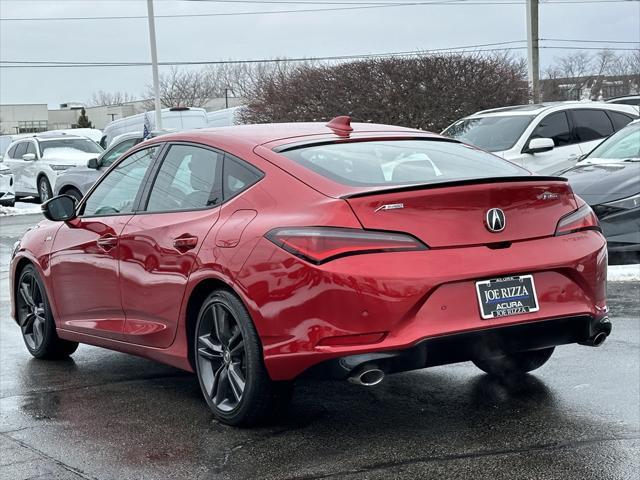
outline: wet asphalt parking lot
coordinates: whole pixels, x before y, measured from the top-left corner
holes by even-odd
[[[277,423],[253,429],[234,429],[215,422],[201,397],[195,376],[148,360],[82,345],[69,361],[45,362],[32,359],[23,345],[20,332],[9,315],[8,258],[11,245],[39,216],[0,217],[0,479],[37,479],[395,479],[640,479],[640,284],[631,282],[609,284],[613,333],[600,349],[574,345],[559,347],[547,365],[518,381],[499,381],[481,373],[471,362],[390,376],[378,387],[366,388],[340,382],[299,382],[289,413]]]

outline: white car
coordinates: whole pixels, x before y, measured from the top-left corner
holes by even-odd
[[[10,169],[0,162],[0,206],[14,206],[15,202],[14,179],[13,175]]]
[[[560,102],[545,104],[536,104],[506,107],[482,111],[457,121],[444,130],[443,134],[473,145],[498,155],[531,171],[541,174],[552,174],[573,166],[581,156],[590,152],[604,138],[619,130],[638,117],[637,107],[617,104],[596,102]]]
[[[62,172],[71,167],[87,165],[88,160],[97,158],[103,150],[98,144],[85,137],[64,134],[44,133],[21,139],[12,143],[7,150],[2,163],[12,171],[14,180],[15,197],[36,195],[42,203],[53,196],[52,185],[55,185],[58,173]]]

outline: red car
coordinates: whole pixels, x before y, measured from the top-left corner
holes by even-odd
[[[576,343],[599,346],[610,332],[605,291],[607,258],[606,244],[594,214],[562,178],[534,176],[522,168],[457,141],[417,130],[370,124],[350,124],[349,117],[339,117],[327,123],[240,126],[165,135],[138,145],[115,163],[76,206],[72,197],[57,196],[42,206],[46,219],[16,244],[11,264],[13,311],[29,351],[38,359],[70,356],[81,342],[143,356],[197,373],[205,399],[218,419],[233,425],[253,423],[289,401],[292,381],[301,375],[345,379],[368,386],[381,382],[385,374],[470,360],[487,373],[500,375],[528,372],[544,365],[557,345]]]

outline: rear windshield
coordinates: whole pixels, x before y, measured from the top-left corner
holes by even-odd
[[[471,144],[488,151],[495,152],[508,150],[512,148],[535,116],[523,115],[513,115],[511,116],[494,116],[467,118],[459,121],[453,124],[443,131],[443,135]]]
[[[353,186],[394,186],[416,184],[436,183],[477,178],[529,175],[528,171],[490,154],[457,142],[433,140],[393,140],[327,144],[303,147],[281,152],[284,156],[325,177],[343,184]]]

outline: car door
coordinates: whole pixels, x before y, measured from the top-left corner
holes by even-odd
[[[61,328],[102,337],[121,339],[125,320],[120,293],[118,258],[124,254],[117,238],[133,214],[140,200],[145,180],[159,146],[153,146],[136,152],[124,159],[100,181],[79,206],[79,217],[62,225],[54,239],[50,261],[51,275],[53,279],[53,296]]]
[[[27,192],[37,193],[37,178],[40,171],[40,157],[36,141],[30,140],[26,142],[26,150],[25,154],[30,154],[34,155],[34,159],[30,160],[23,160],[22,173],[22,179],[24,183],[24,191]]]
[[[581,150],[581,154],[585,154],[590,152],[594,148],[605,138],[612,134],[615,131],[613,125],[605,110],[597,109],[572,109],[570,113],[572,119],[574,135]]]
[[[169,346],[173,341],[179,320],[181,305],[189,275],[196,265],[199,248],[210,248],[214,246],[203,246],[203,241],[220,216],[219,205],[222,200],[221,177],[223,154],[217,150],[190,144],[171,144],[150,176],[141,211],[129,221],[120,236],[122,252],[120,259],[120,278],[122,303],[126,318],[124,336],[128,342],[162,348]]]
[[[26,140],[18,143],[10,150],[10,154],[5,160],[14,175],[15,189],[16,192],[25,193],[27,192],[25,177],[25,167],[27,162],[21,158],[26,154],[27,146]]]
[[[556,111],[546,115],[539,120],[528,140],[525,145],[523,152],[524,157],[523,166],[537,173],[546,174],[550,174],[556,172],[574,165],[577,161],[582,152],[575,138],[572,133],[570,124],[566,111]],[[551,138],[554,142],[554,148],[548,151],[532,153],[527,152],[527,147],[530,140],[536,138]]]

